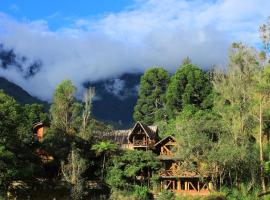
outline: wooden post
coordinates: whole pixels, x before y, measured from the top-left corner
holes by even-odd
[[[198,180],[197,187],[198,193],[200,190],[200,184]]]
[[[181,183],[180,179],[178,179],[177,184],[177,190],[181,190]]]

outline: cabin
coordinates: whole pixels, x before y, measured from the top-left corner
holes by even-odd
[[[158,158],[162,163],[162,167],[159,171],[160,187],[161,190],[170,190],[174,192],[183,194],[188,195],[206,195],[210,193],[209,186],[209,182],[206,177],[202,177],[195,171],[188,171],[182,170],[180,165],[181,161],[177,159],[174,152],[179,148],[177,145],[176,139],[172,136],[168,136],[161,140],[155,144],[155,150],[157,154]]]
[[[157,126],[148,126],[140,122],[137,122],[134,126],[132,130],[130,132],[128,136],[128,143],[132,148],[133,149],[148,150],[153,149],[158,137],[158,131]]]
[[[137,122],[132,129],[124,130],[117,130],[113,132],[103,134],[103,139],[112,141],[113,142],[117,144],[123,149],[131,149],[148,150],[153,149],[158,137],[158,131],[157,126],[148,126],[140,122]]]
[[[34,123],[32,127],[33,132],[36,137],[36,139],[40,142],[42,142],[42,140],[48,129],[48,125],[47,127],[43,122],[36,122],[38,123]],[[43,163],[48,163],[54,160],[53,156],[48,154],[47,152],[42,149],[41,150],[40,148],[36,150],[37,155],[38,155]]]
[[[38,141],[41,142],[44,136],[44,135],[46,132],[48,128],[43,122],[36,122],[38,123],[34,123],[32,127],[33,132],[35,135]]]

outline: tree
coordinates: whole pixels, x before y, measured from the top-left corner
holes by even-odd
[[[0,91],[0,157],[0,196],[2,195],[5,197],[13,181],[18,180],[31,180],[36,174],[36,170],[39,164],[39,160],[35,154],[35,147],[32,143],[34,142],[32,135],[32,124],[30,121],[31,117],[29,117],[28,113],[23,112],[25,108],[21,106],[12,98]]]
[[[61,168],[63,179],[71,185],[71,195],[72,199],[76,200],[78,199],[82,199],[83,195],[83,183],[84,181],[82,175],[85,171],[87,167],[86,162],[80,155],[78,150],[77,150],[73,145],[66,164],[62,161],[61,164]]]
[[[80,111],[81,109],[81,105],[77,102],[76,101],[75,96],[76,88],[72,83],[70,80],[63,80],[57,87],[54,93],[53,102],[50,110],[52,125],[53,127],[62,131],[67,134],[75,134],[78,130],[79,125],[78,124],[80,119],[79,118]]]
[[[190,171],[197,171],[202,177],[207,176],[211,177],[211,180],[215,187],[223,185],[223,181],[226,179],[231,187],[235,184],[236,185],[239,181],[244,182],[248,180],[253,184],[256,182],[256,178],[258,174],[258,152],[249,140],[239,141],[233,141],[229,128],[224,126],[224,122],[220,116],[214,112],[205,111],[201,110],[193,113],[192,110],[185,108],[176,118],[176,119],[170,122],[173,127],[171,131],[177,139],[178,148],[175,149],[177,157],[179,161],[179,172]]]
[[[82,119],[82,123],[80,133],[80,135],[83,139],[88,140],[90,139],[90,131],[89,127],[90,123],[91,110],[93,98],[95,94],[95,92],[94,88],[89,87],[91,88],[86,89],[83,100],[84,106],[83,104]]]
[[[234,43],[230,51],[230,60],[229,67],[226,73],[224,72],[217,72],[214,77],[214,87],[218,95],[215,102],[215,109],[220,115],[223,121],[234,141],[234,142],[239,149],[244,145],[254,146],[254,144],[247,143],[254,138],[256,138],[259,146],[260,152],[257,159],[260,161],[260,178],[263,191],[265,191],[264,170],[263,142],[265,121],[263,119],[266,113],[266,109],[270,101],[269,97],[270,87],[269,88],[270,80],[265,66],[259,59],[260,56],[256,50],[248,47],[240,43]],[[254,183],[254,178],[253,176],[250,183]]]
[[[168,72],[163,69],[164,68],[152,68],[147,70],[141,78],[139,93],[137,103],[135,107],[133,116],[135,121],[141,121],[147,124],[152,124],[156,121],[166,118],[165,107],[165,92],[169,81],[169,77]]]
[[[157,170],[160,164],[156,157],[154,153],[150,151],[131,150],[127,150],[118,155],[113,157],[112,162],[111,160],[111,165],[108,169],[106,179],[106,183],[110,185],[113,190],[117,189],[120,190],[134,190],[138,182],[142,185],[149,187],[150,179],[149,172],[151,171],[153,175]],[[137,176],[141,176],[141,179],[136,178]]]
[[[253,95],[256,83],[255,84],[254,78],[258,72],[259,68],[256,56],[254,49],[247,47],[240,43],[234,43],[230,50],[230,56],[228,68],[226,72],[216,70],[214,73],[214,81],[213,79],[214,90],[217,94],[214,105],[214,110],[221,116],[225,123],[225,124],[231,132],[235,141],[236,141],[244,137],[252,136],[253,130],[255,126],[254,118],[252,113],[252,109],[254,102]]]
[[[257,74],[255,78],[257,88],[256,86],[255,92],[253,96],[255,99],[255,106],[253,111],[255,111],[255,115],[259,123],[259,130],[258,137],[259,135],[260,157],[260,172],[261,184],[263,192],[267,191],[266,190],[265,178],[264,171],[264,156],[263,147],[264,139],[265,119],[264,119],[268,110],[268,120],[269,118],[270,95],[270,67],[269,63],[270,59],[268,53],[270,37],[270,17],[267,23],[268,24],[263,24],[260,28],[260,36],[264,46],[264,50],[259,53],[258,54],[258,61],[260,69]]]
[[[3,195],[5,198],[8,188],[11,183],[16,177],[18,175],[19,171],[16,165],[17,161],[15,154],[15,148],[19,142],[16,133],[17,124],[19,119],[19,105],[15,101],[15,100],[10,97],[6,95],[0,90],[0,119],[1,117],[0,124],[0,173],[0,195]]]
[[[102,180],[104,177],[104,173],[106,158],[106,156],[113,152],[117,150],[117,145],[108,141],[102,141],[97,144],[95,144],[92,146],[92,150],[96,151],[97,154],[100,155],[98,154],[103,154],[102,169]]]
[[[204,72],[196,66],[189,63],[189,62],[185,61],[184,63],[176,72],[172,77],[166,93],[166,105],[170,118],[174,118],[186,105],[193,105],[198,108],[204,108],[204,102],[211,92],[212,87],[209,78],[205,72]]]

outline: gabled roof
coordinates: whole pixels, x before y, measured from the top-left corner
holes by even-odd
[[[157,135],[157,130],[158,132],[157,126],[148,126],[140,122],[136,122],[134,126],[131,130],[128,136],[128,140],[133,133],[134,135],[134,132],[137,126],[139,126],[143,129],[146,134],[151,140],[156,139]]]
[[[164,138],[158,142],[154,145],[156,147],[160,145],[164,142],[168,141],[170,139],[176,142],[176,138],[170,135],[171,136],[168,136]]]
[[[45,126],[43,122],[37,122],[33,124],[32,127],[33,131],[34,131],[38,128]]]

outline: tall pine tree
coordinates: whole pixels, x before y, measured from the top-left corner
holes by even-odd
[[[211,92],[212,88],[210,81],[206,72],[205,72],[196,66],[187,62],[182,65],[171,78],[171,80],[166,93],[166,106],[170,117],[174,117],[177,113],[182,111],[183,107],[187,105],[194,105],[195,107],[202,108],[206,106],[205,103]]]
[[[134,112],[134,120],[143,122],[147,124],[152,124],[156,121],[166,118],[165,107],[165,93],[167,86],[169,82],[169,75],[167,71],[160,67],[152,68],[147,70],[141,78],[138,100]]]

